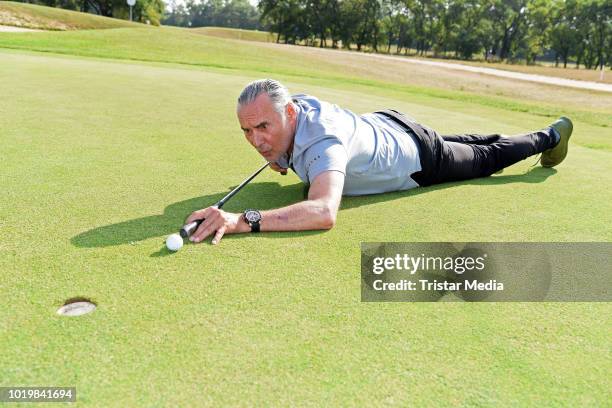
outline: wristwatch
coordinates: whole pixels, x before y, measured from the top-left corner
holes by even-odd
[[[261,214],[259,211],[252,209],[247,209],[243,214],[243,218],[246,223],[249,224],[250,228],[251,228],[251,232],[260,232],[260,222],[262,218]]]

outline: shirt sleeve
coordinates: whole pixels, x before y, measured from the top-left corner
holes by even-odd
[[[348,156],[345,148],[339,140],[335,138],[327,138],[316,143],[307,149],[303,156],[305,169],[309,184],[312,183],[318,175],[326,171],[337,171],[346,174],[346,168],[348,160]]]

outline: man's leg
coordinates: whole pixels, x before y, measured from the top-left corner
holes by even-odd
[[[540,153],[555,146],[559,140],[559,136],[550,127],[543,130],[519,136],[508,137],[500,136],[496,142],[488,144],[467,144],[444,140],[442,148],[444,159],[441,164],[435,182],[439,183],[449,181],[456,181],[488,176],[502,169],[525,159],[530,156]]]
[[[501,135],[497,134],[488,135],[466,134],[459,135],[440,135],[444,141],[468,144],[486,145],[498,141]]]

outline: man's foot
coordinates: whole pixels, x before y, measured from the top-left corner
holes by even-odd
[[[561,163],[567,156],[569,139],[573,130],[573,125],[570,119],[566,117],[561,117],[550,126],[550,127],[554,129],[560,137],[559,142],[554,147],[543,152],[541,158],[541,165],[544,167],[553,167]]]

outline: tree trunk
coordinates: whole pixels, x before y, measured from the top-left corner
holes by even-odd
[[[503,60],[506,58],[506,50],[508,39],[508,37],[507,28],[504,33],[504,37],[503,37],[500,51],[499,56],[500,60],[504,61]]]
[[[108,17],[112,17],[113,16],[113,12],[112,3],[104,1],[98,1],[100,15]]]

